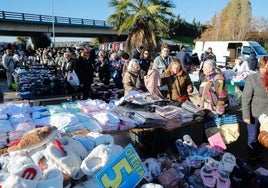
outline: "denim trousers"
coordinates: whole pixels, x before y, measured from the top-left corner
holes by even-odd
[[[247,126],[248,138],[247,143],[250,148],[254,149],[254,143],[257,143],[258,142],[258,138],[260,125],[258,118],[251,118],[254,120],[251,124],[247,124]]]

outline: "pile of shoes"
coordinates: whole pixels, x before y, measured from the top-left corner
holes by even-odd
[[[17,187],[39,187],[37,188],[54,187],[56,188],[78,186],[85,187],[98,187],[93,177],[97,172],[105,166],[119,154],[124,149],[120,146],[115,144],[112,136],[107,134],[103,134],[96,132],[90,132],[82,135],[74,133],[72,137],[68,136],[62,136],[55,126],[46,126],[33,129],[35,130],[27,131],[22,137],[19,142],[8,148],[5,154],[1,155],[0,160],[1,165],[0,176],[0,185],[2,188]]]
[[[198,147],[189,135],[184,135],[182,139],[177,139],[175,143],[178,155],[174,154],[158,155],[157,158],[149,158],[143,161],[148,171],[145,178],[148,183],[159,183],[164,187],[184,187],[205,188],[209,187],[213,188],[216,187],[218,188],[243,187],[247,186],[255,177],[254,172],[243,162],[232,154],[211,146],[207,143],[203,143]]]

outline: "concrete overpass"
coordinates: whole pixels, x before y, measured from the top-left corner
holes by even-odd
[[[112,30],[112,26],[105,21],[101,20],[85,19],[54,16],[46,15],[42,15],[23,13],[12,12],[4,11],[0,11],[0,36],[27,36],[31,37],[40,35],[45,33],[50,36],[53,36],[53,24],[54,26],[54,33],[55,37],[75,37],[94,38],[98,38],[101,43],[105,42],[118,41],[123,41],[127,39],[127,34],[123,34],[119,36],[116,31]]]

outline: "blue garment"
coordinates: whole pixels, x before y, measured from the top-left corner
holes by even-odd
[[[182,67],[186,66],[190,66],[192,63],[191,56],[185,51],[181,50],[181,52],[180,50],[176,56],[176,58],[177,58],[179,59],[182,66]]]
[[[247,60],[248,64],[250,70],[255,71],[257,70],[258,66],[258,60],[255,54],[251,54],[248,58]]]
[[[247,142],[249,147],[253,149],[255,149],[253,145],[251,145],[255,143],[259,141],[257,139],[259,134],[259,130],[260,124],[258,118],[254,118],[254,123],[250,124],[247,124],[248,140]]]

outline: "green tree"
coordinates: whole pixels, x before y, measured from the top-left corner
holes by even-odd
[[[159,0],[112,0],[109,2],[109,6],[115,8],[115,13],[110,16],[107,20],[109,22],[113,25],[113,29],[117,30],[119,35],[125,32],[129,34],[126,43],[127,51],[132,52],[136,47],[141,46],[148,48],[153,52],[157,47],[160,35],[169,31],[168,23],[169,17],[173,16],[172,10],[175,6],[171,1]]]

